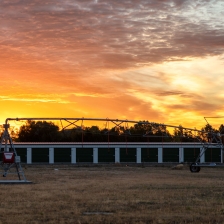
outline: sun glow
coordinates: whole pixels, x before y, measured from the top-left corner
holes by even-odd
[[[223,1],[213,1],[199,4],[194,1],[142,1],[140,5],[138,1],[120,2],[110,0],[104,1],[62,1],[55,5],[54,1],[45,0],[27,4],[27,1],[0,1],[0,53],[0,101],[1,105],[0,122],[4,123],[6,117],[109,117],[121,119],[139,120],[148,120],[160,123],[169,123],[192,127],[205,125],[204,116],[210,116],[223,115],[224,80],[223,76],[224,66],[223,61],[224,55],[223,34],[224,20],[221,16]]]

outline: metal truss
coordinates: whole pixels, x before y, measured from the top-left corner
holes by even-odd
[[[168,127],[169,128],[176,128],[182,131],[186,130],[188,131],[192,131],[203,134],[207,136],[209,140],[205,141],[200,139],[198,139],[202,146],[199,154],[195,162],[190,165],[190,172],[200,172],[200,167],[205,166],[211,167],[212,166],[216,166],[216,164],[210,165],[212,164],[201,163],[199,162],[201,158],[205,153],[208,148],[215,147],[219,148],[223,150],[224,149],[222,139],[223,134],[212,131],[206,131],[189,128],[185,127],[153,122],[145,121],[138,121],[123,119],[95,118],[83,118],[85,117],[79,118],[48,118],[44,118],[6,118],[4,126],[5,129],[1,141],[1,145],[5,144],[4,152],[7,152],[8,148],[6,147],[9,141],[11,148],[17,157],[17,154],[8,131],[10,121],[60,121],[62,126],[62,130],[63,130],[69,127],[74,127],[78,129],[83,130],[83,125],[85,120],[86,121],[105,122],[106,129],[108,134],[114,128],[123,128],[126,134],[131,134],[128,129],[128,124],[151,125],[153,131],[154,130],[159,127],[164,128]],[[149,131],[142,135],[145,137],[149,136]],[[21,170],[21,166],[20,163],[16,163],[17,167]],[[18,171],[18,175],[21,172],[25,180],[25,176],[22,171]],[[66,122],[66,126],[63,126],[62,122]],[[109,124],[110,122],[112,125],[109,129]],[[6,173],[8,168],[5,168]],[[206,118],[204,118],[206,121],[207,122]]]
[[[223,164],[209,163],[201,163],[200,161],[201,157],[205,154],[206,150],[212,147],[220,148],[222,150],[221,152],[222,154],[224,150],[224,146],[223,137],[224,135],[219,132],[215,132],[212,130],[209,132],[202,132],[205,133],[208,137],[208,141],[206,142],[201,142],[200,138],[199,140],[202,145],[202,147],[198,156],[195,162],[190,165],[190,171],[193,172],[199,172],[202,166],[203,167],[216,167],[220,166],[222,167],[224,166]],[[224,118],[223,116],[219,116],[221,117],[204,117],[205,120],[208,125],[210,125],[208,121],[209,118]],[[221,130],[221,132],[224,131],[224,130]],[[220,157],[223,159],[223,156]]]
[[[4,131],[1,137],[0,148],[2,151],[2,145],[4,145],[4,151],[2,153],[2,160],[0,164],[0,165],[2,168],[3,172],[0,172],[1,173],[3,177],[7,177],[8,174],[17,174],[19,181],[12,180],[0,181],[0,183],[30,183],[30,181],[27,181],[20,162],[20,156],[18,156],[11,137],[8,131],[8,130],[10,126],[8,123],[6,123],[2,126],[4,127]],[[12,156],[12,160],[4,160],[4,156],[7,155]],[[12,171],[13,169],[14,167],[14,171]]]
[[[152,128],[160,127],[164,127],[177,128],[183,130],[187,130],[191,131],[202,132],[206,133],[205,131],[189,128],[181,126],[177,126],[161,123],[152,122],[144,121],[138,121],[130,120],[124,119],[126,120],[119,119],[99,118],[86,118],[82,117],[84,118],[7,118],[5,122],[5,124],[7,124],[11,121],[56,121],[56,120],[61,122],[64,121],[68,123],[67,125],[62,128],[65,129],[73,125],[74,126],[78,128],[82,128],[83,122],[86,121],[90,121],[107,122],[105,123],[110,122],[115,125],[111,128],[111,129],[115,127],[121,127],[121,125],[124,125],[126,128],[128,123],[135,124],[146,125],[148,124],[152,126]],[[81,125],[77,125],[77,122],[81,122]]]

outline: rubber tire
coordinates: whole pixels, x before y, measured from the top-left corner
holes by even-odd
[[[194,163],[192,163],[190,166],[190,171],[193,173],[201,172],[200,171],[201,168],[199,167],[192,166],[196,164]]]

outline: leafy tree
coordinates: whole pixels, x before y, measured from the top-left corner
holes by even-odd
[[[165,125],[161,124],[153,124],[153,129],[154,141],[157,142],[168,142],[172,141],[173,137],[172,139],[172,136],[167,129],[167,127]]]
[[[41,121],[27,121],[27,122],[25,125],[21,126],[18,135],[18,140],[22,142],[36,142],[34,141],[47,142],[57,141],[60,139],[59,132],[59,127],[55,125],[55,124],[51,122]]]
[[[9,130],[10,136],[11,137],[13,141],[17,141],[18,137],[18,128],[12,127],[11,129],[11,126]]]
[[[177,128],[174,129],[173,138],[175,142],[182,142],[183,136],[183,128],[180,126],[181,127]]]
[[[204,127],[201,129],[202,133],[200,133],[200,138],[204,141],[212,141],[212,133],[218,133],[219,131],[213,128],[210,124],[206,124],[205,127]]]
[[[221,140],[224,145],[224,126],[222,123],[219,128],[219,132],[221,135]]]
[[[176,128],[174,129],[173,138],[174,142],[191,142],[198,141],[197,138],[198,137],[194,135],[191,130],[188,130],[181,127],[183,126],[178,127],[180,128]]]
[[[98,126],[92,126],[90,127],[86,127],[84,130],[84,134],[83,139],[88,142],[100,142],[102,140],[101,136],[102,138],[100,130]]]
[[[3,133],[5,129],[4,130],[3,125],[0,125],[0,135],[2,136]]]
[[[101,129],[97,126],[85,127],[76,127],[72,129],[67,129],[59,131],[59,127],[52,122],[40,121],[28,121],[25,125],[21,126],[19,132],[16,131],[12,132],[14,140],[25,142],[36,142],[34,141],[43,142],[50,142],[54,141],[69,142],[133,142],[169,142],[173,141],[178,142],[193,142],[199,139],[203,141],[207,141],[211,140],[211,135],[206,133],[219,132],[224,135],[224,125],[220,126],[219,130],[213,129],[211,125],[207,124],[204,128],[200,129],[203,131],[196,134],[189,130],[185,129],[181,127],[175,128],[172,136],[167,129],[167,127],[162,124],[142,122],[140,122],[129,127],[127,126],[116,126],[110,129],[105,128]]]
[[[149,137],[153,135],[152,125],[147,123],[142,123],[140,122],[136,124],[135,125],[130,127],[130,132],[132,137],[132,141],[139,142],[144,142],[148,141]]]

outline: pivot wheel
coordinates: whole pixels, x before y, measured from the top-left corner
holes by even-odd
[[[196,163],[192,163],[190,166],[190,171],[194,173],[199,172],[200,171],[200,167],[196,166],[195,167]]]

